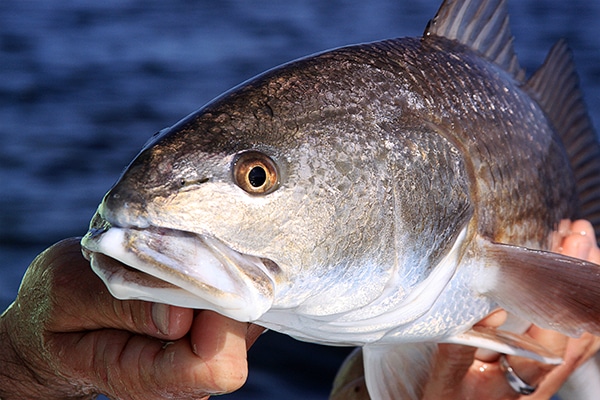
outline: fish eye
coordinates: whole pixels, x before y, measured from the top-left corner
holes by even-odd
[[[271,158],[261,152],[253,151],[248,151],[240,154],[235,161],[233,165],[233,177],[236,184],[245,191],[251,194],[266,194],[270,193],[276,189],[279,183],[279,176],[276,164]]]

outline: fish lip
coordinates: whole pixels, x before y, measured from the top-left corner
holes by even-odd
[[[209,309],[239,321],[255,321],[267,311],[273,303],[275,280],[279,267],[272,261],[238,252],[212,236],[163,227],[151,226],[141,228],[116,226],[97,214],[91,222],[89,231],[81,240],[83,254],[90,262],[93,270],[104,282],[112,294],[119,299],[138,299],[165,303],[184,307]],[[128,271],[124,266],[134,269]]]

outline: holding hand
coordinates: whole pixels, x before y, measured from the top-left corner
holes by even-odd
[[[563,358],[563,364],[556,366],[543,364],[536,361],[520,357],[506,356],[509,365],[522,381],[535,388],[534,394],[522,396],[510,386],[500,362],[500,355],[487,352],[477,352],[476,348],[454,344],[439,344],[430,377],[424,389],[423,400],[452,399],[521,399],[536,400],[548,399],[556,393],[577,368],[597,353],[600,348],[600,338],[586,333],[579,338],[572,338],[553,331],[546,330],[531,325],[526,334],[545,347]],[[553,251],[569,256],[600,264],[600,250],[597,245],[593,228],[589,222],[580,220],[562,227],[561,237]],[[368,398],[364,381],[362,366],[362,356],[358,350],[347,360],[338,375],[332,393],[331,400],[356,400]],[[497,327],[505,322],[507,315],[505,311],[499,310],[483,320],[477,325]]]
[[[158,399],[172,396],[182,398],[207,398],[209,394],[229,392],[237,389],[245,382],[247,374],[246,354],[247,348],[263,330],[259,327],[234,321],[208,311],[194,312],[194,310],[140,301],[120,301],[112,297],[103,284],[94,274],[82,255],[78,239],[67,239],[51,247],[36,258],[27,271],[15,302],[5,311],[0,320],[0,396],[3,400],[16,399],[41,399],[91,398],[98,393],[121,399]]]

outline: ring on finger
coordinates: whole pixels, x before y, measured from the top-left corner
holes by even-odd
[[[509,384],[513,390],[522,395],[530,395],[535,392],[536,386],[530,385],[521,379],[510,365],[507,360],[506,356],[502,355],[499,360],[500,369],[502,370]]]

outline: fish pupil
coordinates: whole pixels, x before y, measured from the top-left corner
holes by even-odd
[[[254,166],[248,173],[248,180],[251,186],[255,188],[259,188],[265,184],[267,179],[267,175],[265,169],[260,166]]]

